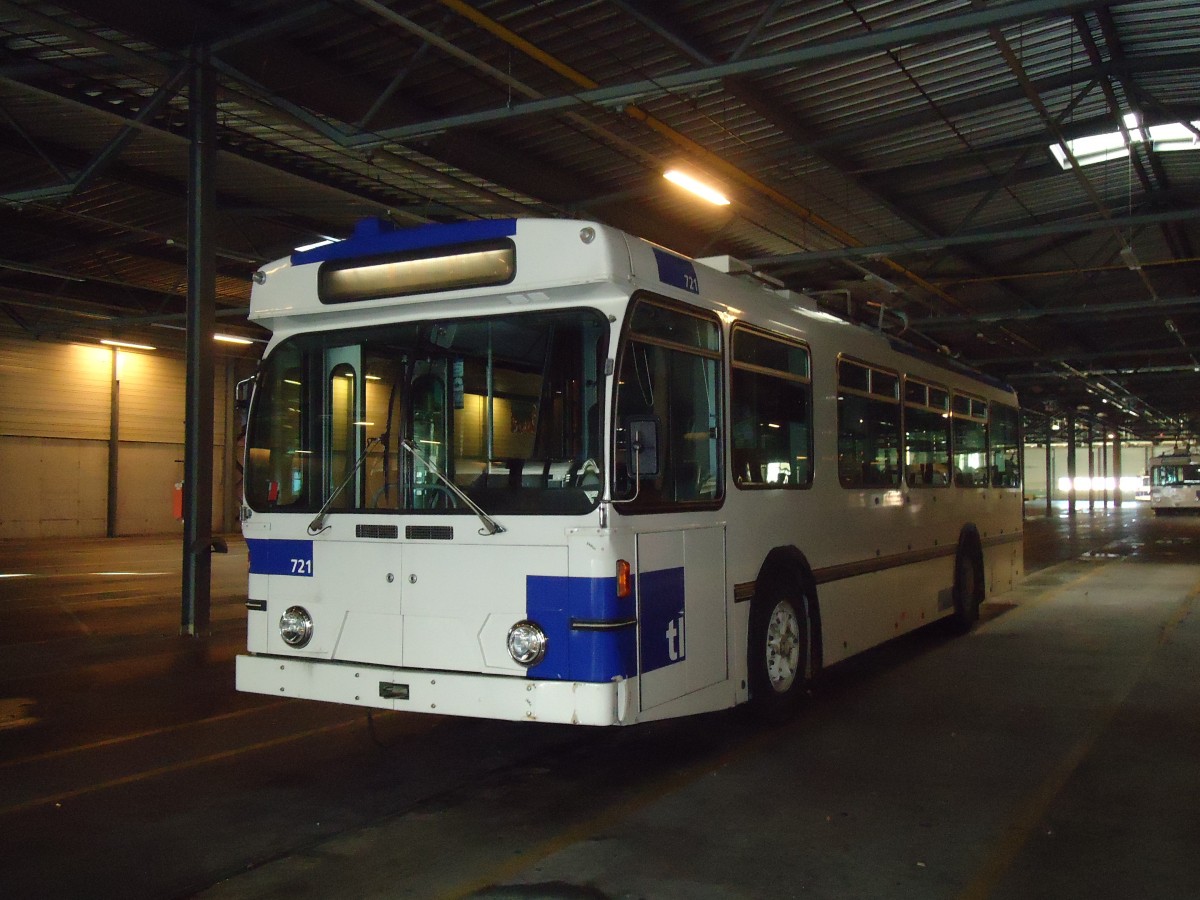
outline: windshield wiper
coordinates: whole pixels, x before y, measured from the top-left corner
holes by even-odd
[[[368,441],[362,453],[351,468],[346,477],[331,494],[322,506],[308,527],[308,533],[313,536],[323,530],[324,522],[330,508],[359,470],[371,450],[385,438],[386,432]]]
[[[437,468],[435,464],[430,460],[408,439],[401,439],[398,444],[420,462],[436,477],[460,500],[474,512],[483,524],[482,534],[493,535],[506,531],[503,527],[477,504],[457,485]]]

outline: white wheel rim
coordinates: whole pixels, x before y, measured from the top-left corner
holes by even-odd
[[[800,671],[801,659],[801,648],[800,625],[797,615],[792,605],[786,601],[780,601],[774,608],[768,622],[766,638],[766,661],[768,678],[773,690],[779,693],[787,691],[792,685]]]

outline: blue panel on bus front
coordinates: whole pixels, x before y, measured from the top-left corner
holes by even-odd
[[[662,283],[683,289],[695,294],[699,293],[697,276],[694,263],[689,259],[672,254],[656,247],[653,250],[657,263],[659,279]]]
[[[498,219],[476,220],[445,224],[433,224],[397,230],[391,223],[377,219],[366,219],[359,221],[351,238],[293,254],[290,259],[293,266],[351,258],[376,256],[395,252],[467,244],[513,236],[516,231],[516,219]]]
[[[251,574],[280,575],[303,577],[313,577],[313,540],[288,540],[246,539],[249,555],[249,570]]]
[[[638,580],[640,599],[642,672],[645,673],[683,661],[686,653],[685,626],[685,581],[683,567],[639,573]]]
[[[581,629],[571,627],[572,620],[590,623],[617,622],[633,622],[635,608],[633,598],[616,598],[616,578],[589,578],[550,576],[527,576],[527,616],[541,626],[547,634],[547,652],[543,661],[529,670],[530,678],[602,683],[618,677],[627,678],[636,674],[636,626],[632,624],[612,629],[595,628]]]

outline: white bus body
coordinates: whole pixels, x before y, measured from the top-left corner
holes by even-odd
[[[1189,450],[1177,450],[1151,459],[1149,473],[1151,507],[1156,515],[1200,511],[1200,453]]]
[[[252,291],[251,318],[274,332],[255,390],[247,442],[243,528],[250,550],[248,652],[236,660],[239,690],[415,712],[598,725],[627,724],[730,707],[752,699],[769,714],[787,713],[817,670],[944,617],[969,628],[982,598],[1011,588],[1022,571],[1020,453],[1016,399],[1011,390],[816,310],[811,300],[736,277],[595,223],[520,218],[394,231],[368,227],[345,241],[263,266]]]

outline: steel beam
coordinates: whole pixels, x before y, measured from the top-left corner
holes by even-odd
[[[845,56],[871,53],[919,44],[952,36],[977,32],[994,26],[1069,14],[1073,11],[1104,6],[1105,2],[1056,3],[1051,0],[1025,0],[1001,6],[941,17],[911,25],[880,29],[855,37],[809,45],[791,50],[708,66],[640,81],[576,92],[570,95],[539,99],[463,115],[450,116],[362,135],[350,141],[352,145],[367,146],[389,140],[405,141],[442,132],[452,128],[509,120],[528,115],[556,113],[588,106],[618,106],[676,91],[715,83],[732,76],[759,74]],[[374,0],[357,0],[369,8],[381,8]]]
[[[750,258],[743,261],[750,265],[759,268],[850,258],[868,258],[880,256],[891,256],[945,249],[954,246],[1040,238],[1048,236],[1121,228],[1127,228],[1200,219],[1200,206],[1186,209],[1108,218],[1058,222],[1018,228],[980,231],[867,246],[851,246],[832,250],[799,252],[768,257]]]

